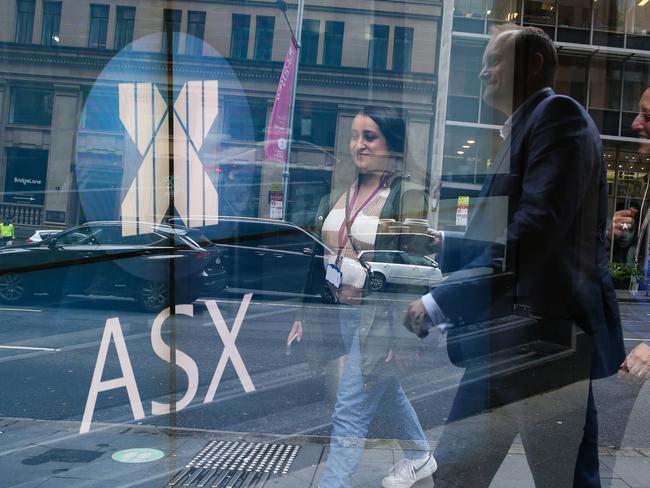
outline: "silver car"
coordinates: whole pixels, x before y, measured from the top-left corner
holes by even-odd
[[[388,251],[378,250],[376,251],[361,251],[358,256],[370,266],[370,279],[369,286],[374,291],[381,291],[389,284],[429,287],[443,280],[442,273],[436,261],[427,256],[411,255],[403,251]]]

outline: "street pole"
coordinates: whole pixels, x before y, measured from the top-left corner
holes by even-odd
[[[301,48],[301,38],[304,8],[304,0],[298,0],[297,24],[295,36],[290,23],[286,15],[287,6],[284,0],[277,0],[277,4],[284,15],[294,41],[297,47],[294,74],[292,84],[292,91],[289,109],[288,134],[286,157],[284,164],[282,176],[283,184],[282,219],[286,220],[287,214],[290,168],[290,159],[293,135],[293,126],[298,74]]]

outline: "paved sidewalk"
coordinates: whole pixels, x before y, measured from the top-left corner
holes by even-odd
[[[0,418],[0,467],[2,488],[69,488],[166,487],[210,441],[216,446],[233,446],[227,442],[258,443],[258,452],[271,451],[265,444],[291,445],[300,447],[287,474],[271,476],[264,486],[268,488],[315,488],[327,454],[326,439],[315,437],[286,438],[249,434],[172,429],[129,424],[94,424],[91,433],[78,435],[79,422],[39,421],[22,419]],[[602,448],[601,453],[601,472],[604,488],[650,488],[650,449],[623,449],[617,450]],[[401,452],[391,441],[369,441],[354,486],[366,488],[381,486],[381,480],[392,464],[400,459]],[[521,445],[515,442],[491,486],[495,488],[526,488],[534,486]],[[147,448],[161,451],[162,458],[152,462],[130,463],[120,462],[113,459],[115,453],[128,448]],[[174,486],[210,486],[218,477],[216,472],[193,470]],[[429,477],[416,484],[415,488],[433,487],[433,481]],[[439,429],[427,433],[429,438],[436,439]],[[204,472],[214,474],[205,484]],[[253,488],[257,479],[252,476],[247,481],[254,481],[247,486]],[[197,474],[197,478],[190,482],[191,474]],[[139,460],[136,455],[131,461]]]
[[[617,301],[622,302],[637,302],[650,303],[650,291],[643,290],[635,292],[632,292],[628,290],[616,290]]]

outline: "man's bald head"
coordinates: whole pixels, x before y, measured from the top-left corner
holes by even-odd
[[[484,101],[507,114],[513,110],[535,91],[555,84],[558,62],[556,50],[551,39],[540,29],[533,27],[522,27],[511,24],[503,24],[492,29],[491,38],[486,48],[480,77],[485,86]]]

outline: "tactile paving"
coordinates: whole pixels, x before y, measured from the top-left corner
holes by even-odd
[[[199,453],[195,455],[181,471],[177,473],[167,485],[169,487],[241,488],[262,488],[271,477],[278,476],[286,476],[301,446],[269,443],[258,443],[214,440],[209,442]]]

